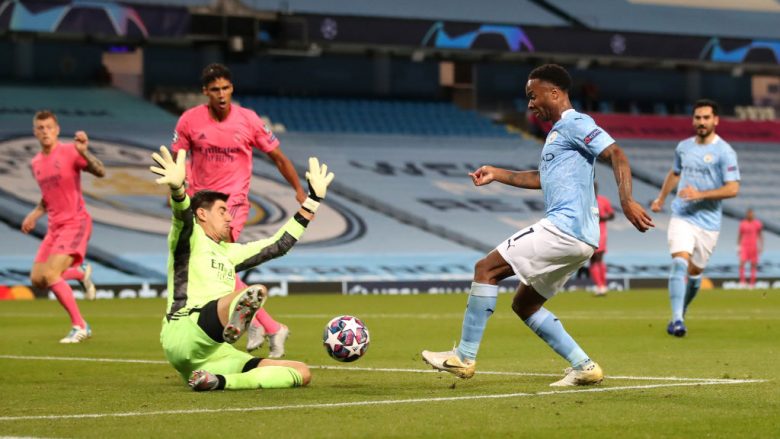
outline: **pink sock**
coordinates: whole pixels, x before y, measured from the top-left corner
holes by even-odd
[[[77,304],[70,286],[66,283],[64,279],[60,278],[59,280],[49,286],[49,287],[54,293],[60,303],[67,311],[71,319],[72,326],[78,326],[82,328],[86,328],[86,323],[81,315]]]
[[[757,274],[757,269],[756,264],[751,263],[751,279],[750,283],[753,287],[755,285]]]
[[[744,265],[746,265],[742,262],[740,262],[739,271],[740,282],[741,284],[745,284],[745,274]]]
[[[591,277],[594,283],[597,287],[601,287],[602,286],[602,282],[599,264],[597,263],[591,263],[589,269]]]
[[[80,268],[75,267],[71,267],[62,273],[62,280],[76,280],[81,281],[84,277],[84,272],[79,269]]]
[[[256,313],[252,323],[253,324],[262,326],[267,334],[271,335],[277,333],[281,327],[281,324],[274,320],[270,315],[264,308],[260,308]]]
[[[606,264],[603,260],[599,263],[600,267],[600,272],[602,284],[604,286],[608,285],[607,284],[607,269]]]

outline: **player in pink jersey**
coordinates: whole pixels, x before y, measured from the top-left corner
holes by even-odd
[[[252,168],[253,148],[257,148],[268,156],[296,192],[296,200],[301,203],[307,198],[294,167],[279,146],[279,140],[255,112],[232,103],[233,84],[230,70],[222,64],[210,64],[204,68],[201,78],[203,94],[208,97],[208,103],[187,110],[180,118],[177,124],[172,144],[172,151],[187,150],[189,159],[187,173],[188,191],[190,195],[205,189],[217,191],[229,194],[228,208],[233,218],[231,225],[231,235],[233,242],[237,241],[248,217],[250,205],[248,197]],[[284,344],[289,334],[289,329],[272,318],[262,307],[256,314],[247,336],[247,350],[251,351],[260,347],[267,335],[270,342],[269,358],[281,358],[284,354]],[[243,289],[247,286],[237,277],[236,289]]]
[[[746,285],[744,269],[746,262],[750,262],[751,266],[750,288],[755,286],[759,256],[763,249],[763,245],[762,224],[760,220],[754,218],[754,213],[752,209],[747,209],[745,219],[741,222],[739,227],[738,242],[740,254],[739,272],[741,285]]]
[[[597,194],[597,203],[599,211],[599,225],[600,231],[599,246],[591,258],[589,267],[591,278],[595,284],[595,290],[594,294],[597,296],[605,296],[608,290],[606,280],[606,265],[603,259],[607,249],[607,221],[613,220],[615,216],[614,210],[608,198],[598,194],[598,186],[594,181],[594,188]]]
[[[82,170],[99,177],[105,176],[104,165],[88,149],[88,137],[84,131],[75,132],[74,143],[62,143],[58,141],[60,129],[55,115],[49,111],[39,111],[33,118],[34,133],[41,146],[41,150],[31,161],[33,175],[41,190],[42,198],[38,205],[26,216],[20,228],[24,234],[33,230],[38,219],[48,212],[48,228],[34,261],[30,276],[33,286],[39,289],[51,289],[71,318],[72,329],[59,343],[78,343],[92,336],[90,327],[82,317],[71,288],[66,281],[72,279],[81,281],[88,299],[94,299],[95,287],[91,280],[91,267],[88,263],[81,269],[92,227],[92,219],[87,211],[82,194],[80,174]]]

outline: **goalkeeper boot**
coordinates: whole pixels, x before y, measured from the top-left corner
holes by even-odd
[[[597,363],[591,361],[591,364],[581,370],[575,369],[570,367],[565,369],[565,374],[564,378],[549,385],[553,387],[576,386],[591,385],[600,383],[603,379],[603,371]]]
[[[84,274],[82,279],[80,282],[85,294],[85,298],[88,300],[95,300],[96,296],[96,287],[94,283],[91,278],[92,274],[92,266],[88,263],[84,263],[81,268]]]
[[[475,370],[476,362],[472,360],[461,360],[454,349],[454,350],[442,352],[422,351],[422,357],[425,363],[431,365],[434,369],[451,373],[460,378],[467,379],[473,377]]]
[[[667,327],[667,333],[676,337],[683,337],[687,334],[687,329],[682,320],[677,320],[675,321],[670,321]]]
[[[246,348],[249,353],[261,347],[265,340],[265,335],[266,335],[264,327],[262,325],[258,324],[253,321],[249,326],[247,333],[247,344]]]
[[[224,326],[223,335],[224,341],[231,344],[236,342],[247,330],[255,313],[264,303],[267,296],[267,290],[265,286],[257,284],[247,287],[232,303],[233,308],[231,311],[228,323]]]
[[[193,372],[191,377],[188,381],[188,385],[195,391],[205,391],[214,390],[218,387],[219,381],[217,377],[213,374],[204,370],[197,370]]]
[[[285,352],[285,343],[288,337],[290,332],[287,326],[282,324],[277,332],[268,336],[269,340],[269,353],[268,358],[275,359],[283,357]]]

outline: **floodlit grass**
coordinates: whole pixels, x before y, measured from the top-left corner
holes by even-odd
[[[463,381],[446,374],[431,373],[418,354],[423,349],[448,350],[459,337],[466,295],[424,296],[299,296],[269,299],[268,310],[291,328],[287,357],[313,365],[314,380],[310,387],[297,389],[194,393],[165,361],[159,344],[159,328],[165,305],[161,299],[114,300],[80,303],[83,313],[94,329],[94,337],[81,345],[58,345],[70,326],[63,310],[54,301],[0,302],[2,394],[0,401],[0,436],[129,438],[133,437],[473,437],[777,437],[780,433],[780,293],[756,291],[703,291],[688,315],[689,336],[679,340],[665,334],[669,305],[664,291],[639,291],[594,298],[584,293],[561,294],[547,304],[590,356],[601,364],[607,376],[600,386],[560,390],[547,385],[561,376],[566,364],[510,312],[510,295],[500,295],[497,313],[491,318],[482,344],[476,377]],[[356,363],[340,364],[328,358],[321,344],[322,329],[331,317],[351,313],[363,319],[371,332],[372,343],[365,357]],[[148,360],[144,362],[119,362],[115,360]]]

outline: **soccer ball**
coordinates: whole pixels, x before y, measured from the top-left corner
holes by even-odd
[[[341,362],[351,362],[356,360],[364,355],[368,347],[370,339],[369,331],[361,320],[353,316],[345,315],[333,318],[326,326],[323,335],[323,345],[330,356],[334,359]]]

